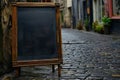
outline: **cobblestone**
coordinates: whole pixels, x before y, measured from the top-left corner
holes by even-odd
[[[60,78],[58,78],[57,73],[57,66],[54,75],[51,70],[51,66],[44,66],[26,67],[21,69],[21,76],[17,78],[14,79],[17,80],[120,80],[120,77],[114,77],[111,75],[120,75],[120,36],[112,35],[108,35],[100,34],[92,32],[81,31],[73,29],[62,29],[63,53],[63,59],[62,70],[61,74],[62,74]]]

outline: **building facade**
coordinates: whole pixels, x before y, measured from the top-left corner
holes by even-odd
[[[105,0],[93,0],[93,13],[94,11],[93,16],[93,20],[94,22],[97,21],[101,22],[102,18],[105,14],[105,9],[104,4],[105,6]]]
[[[92,11],[93,13],[92,8],[92,0],[72,0],[72,20],[73,28],[76,28],[77,25],[80,21],[84,27],[85,21],[87,19],[89,19],[89,26],[88,27],[90,31],[92,27],[93,15]]]
[[[11,60],[12,62],[11,57],[11,9],[10,0],[1,0],[0,3],[0,11],[1,9],[0,14],[0,76],[3,74],[12,70],[12,64]]]
[[[72,20],[71,15],[71,10],[72,4],[72,0],[64,0],[65,5],[64,10],[64,27],[71,28],[72,25],[71,24]]]
[[[107,17],[111,18],[112,21],[111,22],[110,32],[113,34],[117,34],[120,33],[120,26],[119,28],[120,24],[120,0],[93,0],[93,13],[94,11],[93,16],[93,22],[97,21],[100,22],[102,21],[102,17],[105,16],[109,16]]]
[[[60,0],[60,23],[61,27],[64,27],[64,14],[65,2],[64,4],[65,0]]]
[[[119,28],[120,24],[120,0],[72,0],[72,15],[71,13],[72,17],[72,28],[76,28],[76,27],[80,21],[81,23],[84,27],[86,19],[88,19],[89,23],[89,30],[93,30],[92,27],[93,22],[99,21],[97,22],[101,23],[102,21],[103,16],[109,16],[107,17],[111,18],[112,21],[111,22],[110,32],[114,34],[120,33],[120,26]]]
[[[108,6],[108,14],[112,21],[111,24],[111,32],[114,34],[119,34],[120,32],[120,0],[107,0]]]

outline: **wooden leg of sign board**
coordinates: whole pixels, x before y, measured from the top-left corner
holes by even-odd
[[[55,65],[52,65],[52,71],[54,74],[55,70]]]
[[[20,67],[16,67],[15,70],[15,77],[19,77],[20,75]]]
[[[61,67],[59,63],[58,66],[58,77],[61,77]]]

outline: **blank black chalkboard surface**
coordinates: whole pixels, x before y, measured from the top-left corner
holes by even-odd
[[[13,67],[31,66],[42,65],[49,65],[49,64],[53,65],[58,64],[58,65],[62,63],[62,55],[61,42],[62,44],[61,37],[61,30],[59,21],[60,17],[60,13],[58,4],[52,3],[47,3],[29,2],[18,2],[12,4],[12,57]]]

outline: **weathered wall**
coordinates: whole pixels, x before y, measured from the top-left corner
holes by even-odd
[[[11,0],[1,0],[1,19],[0,34],[0,45],[1,49],[0,54],[1,57],[0,60],[1,58],[0,63],[0,69],[1,73],[0,71],[1,74],[0,75],[7,72],[11,71],[12,67],[11,58],[11,9],[10,2],[9,1]]]
[[[73,28],[76,28],[77,24],[79,20],[79,14],[83,12],[79,12],[79,7],[83,6],[81,5],[81,3],[78,2],[79,0],[72,0],[72,24],[73,24]],[[82,2],[82,1],[81,1]],[[79,5],[80,4],[80,5]],[[82,11],[82,10],[81,11]]]
[[[2,35],[2,31],[1,18],[1,11],[0,14],[0,76],[2,72],[2,68],[3,60],[2,62],[3,58],[3,51],[2,53],[3,50],[3,46],[2,42],[3,38]],[[0,12],[1,10],[1,5],[0,6]],[[1,1],[0,3],[1,4]]]
[[[64,15],[65,27],[70,28],[71,26],[71,9],[67,9],[65,15]]]
[[[11,20],[11,16],[12,12],[11,13],[12,9],[11,11],[11,6],[10,2],[13,1],[29,1],[27,0],[0,0],[1,3],[0,8],[1,6],[0,11],[1,9],[0,16],[0,76],[3,75],[3,74],[8,72],[12,70],[12,60],[11,51],[12,53],[11,49],[12,51],[11,46],[11,39],[12,41],[11,34],[12,36],[11,31],[11,26],[12,28],[11,24],[12,24]],[[52,1],[50,0],[41,0],[42,1]],[[36,0],[36,1],[40,1],[40,0]]]
[[[76,27],[79,22],[82,22],[82,26],[85,22],[86,18],[89,18],[89,27],[88,27],[90,31],[92,27],[93,17],[92,4],[92,2],[93,0],[72,0],[72,18],[73,22],[72,20],[73,28],[77,28]]]
[[[71,0],[67,0],[63,2],[65,3],[64,13],[64,26],[70,28],[71,26],[71,13],[72,1]]]

